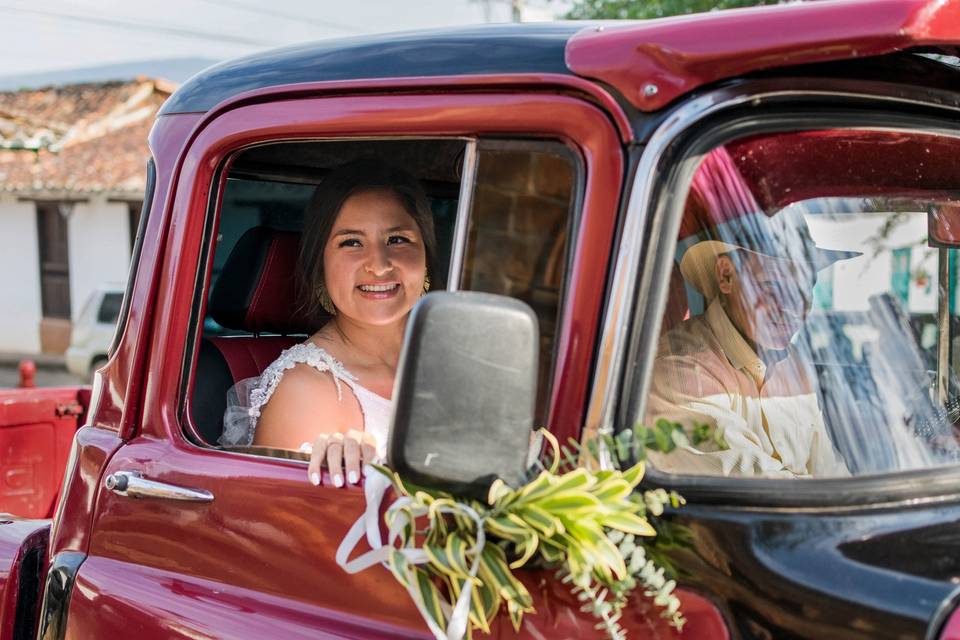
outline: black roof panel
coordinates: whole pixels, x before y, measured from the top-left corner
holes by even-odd
[[[182,85],[163,105],[159,115],[188,112],[204,112],[232,96],[255,89],[286,84],[338,80],[473,74],[521,73],[571,73],[564,63],[564,50],[568,38],[591,23],[581,22],[489,25],[443,30],[421,31],[330,40],[272,50],[218,64],[199,73]]]

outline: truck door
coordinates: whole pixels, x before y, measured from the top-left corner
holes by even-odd
[[[107,466],[98,487],[88,551],[77,575],[65,628],[67,637],[123,637],[135,628],[140,638],[421,637],[428,632],[405,591],[381,568],[347,576],[334,562],[336,547],[365,505],[360,488],[313,487],[307,480],[306,463],[296,452],[226,449],[217,444],[225,392],[240,370],[259,372],[279,349],[303,337],[263,335],[211,313],[217,288],[230,284],[228,258],[246,234],[295,239],[304,204],[324,171],[342,160],[370,153],[402,165],[419,176],[430,194],[446,268],[439,286],[490,291],[518,296],[536,308],[542,329],[539,417],[562,439],[578,435],[624,166],[620,121],[561,85],[527,93],[490,88],[466,94],[378,90],[358,96],[327,96],[318,88],[274,101],[268,97],[217,111],[200,125],[183,157],[157,158],[157,164],[179,163],[181,170],[167,211],[166,244],[155,285],[157,312],[151,320],[147,368],[134,428]],[[211,366],[203,357],[216,341],[245,349],[247,365],[225,360]],[[152,483],[146,496],[135,497],[123,478]]]

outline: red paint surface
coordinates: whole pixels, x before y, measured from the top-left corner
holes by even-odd
[[[100,487],[102,474],[106,461],[121,443],[113,430],[86,426],[77,431],[64,474],[63,488],[55,510],[50,538],[50,557],[62,551],[86,551],[90,535],[97,525],[93,519],[96,503],[96,497]]]
[[[531,74],[463,75],[328,81],[262,88],[239,94],[210,109],[210,115],[218,115],[230,109],[266,99],[271,100],[321,96],[376,94],[401,91],[412,92],[442,91],[448,94],[453,88],[462,92],[479,89],[489,92],[511,92],[529,95],[533,93],[566,94],[572,97],[584,98],[597,104],[612,120],[623,143],[629,142],[632,138],[632,128],[628,118],[612,95],[598,84],[584,79],[562,74],[541,73]]]
[[[350,577],[335,563],[334,554],[341,538],[365,506],[360,489],[315,488],[306,481],[305,465],[262,458],[245,458],[139,437],[121,449],[110,462],[107,472],[137,469],[150,479],[211,490],[216,498],[210,505],[157,500],[131,500],[103,492],[88,559],[81,568],[82,584],[91,584],[91,590],[77,589],[72,600],[69,637],[113,637],[113,630],[136,628],[140,639],[190,637],[182,630],[192,629],[217,638],[323,637],[323,632],[357,638],[426,636],[426,630],[408,595],[385,569],[375,568]],[[117,611],[117,615],[102,616],[105,611]],[[267,632],[272,628],[283,631],[277,635]]]
[[[533,598],[536,613],[525,616],[519,634],[515,633],[507,615],[498,616],[493,627],[500,638],[521,638],[531,640],[570,640],[605,637],[594,628],[598,620],[589,613],[580,612],[582,605],[566,586],[547,572],[520,572],[520,577]],[[728,640],[730,634],[716,606],[699,594],[681,589],[674,591],[681,602],[681,610],[686,621],[682,631],[678,631],[661,615],[662,609],[654,605],[651,599],[641,594],[642,588],[638,588],[631,596],[618,623],[627,633],[627,637],[640,640]]]
[[[144,241],[131,292],[128,317],[119,343],[109,362],[95,377],[94,388],[102,387],[95,395],[99,402],[99,407],[91,407],[91,417],[88,423],[104,428],[118,430],[123,437],[129,437],[136,427],[141,407],[139,393],[146,377],[146,349],[155,308],[155,289],[170,220],[170,195],[180,170],[181,153],[191,139],[191,133],[202,119],[201,114],[184,114],[158,118],[151,131],[149,141],[156,168],[156,184],[150,208]]]
[[[26,518],[48,518],[52,516],[54,505],[63,477],[63,472],[73,438],[79,423],[80,413],[86,408],[81,403],[77,388],[0,389],[0,514],[7,513]]]
[[[566,48],[566,64],[576,74],[606,82],[621,92],[631,104],[644,111],[656,111],[692,89],[717,81],[764,69],[885,54],[911,47],[960,43],[960,3],[937,0],[846,0],[803,3],[706,13],[604,27],[602,31],[588,29],[573,35]],[[643,90],[650,83],[658,89],[652,96]]]
[[[960,139],[913,132],[843,130],[826,130],[763,135],[740,139],[725,146],[751,193],[768,212],[808,198],[834,196],[865,196],[881,194],[887,197],[954,199],[956,187],[960,182],[960,166],[955,160],[960,154]]]
[[[138,640],[181,638],[274,638],[315,640],[319,638],[433,638],[430,634],[377,621],[379,604],[375,590],[366,601],[369,606],[361,615],[348,615],[327,609],[315,603],[307,589],[315,585],[309,581],[304,584],[303,600],[266,594],[260,589],[251,590],[192,577],[185,578],[177,572],[97,558],[85,561],[71,606],[67,632],[67,638],[126,638],[135,628]],[[329,589],[337,577],[326,577]],[[347,589],[355,598],[362,595]],[[175,603],[176,611],[170,611],[171,603]],[[87,600],[92,596],[96,600],[95,604]]]
[[[17,386],[19,388],[31,388],[35,387],[36,364],[33,360],[25,359],[20,361],[18,366],[19,380]]]
[[[18,602],[18,589],[22,576],[20,571],[21,563],[29,553],[36,551],[41,553],[41,571],[45,572],[45,557],[43,553],[48,542],[50,522],[46,520],[13,520],[0,516],[0,640],[13,640],[14,626]],[[34,594],[29,594],[31,605],[39,605],[39,598]]]
[[[334,561],[334,550],[365,505],[360,489],[315,488],[305,483],[303,465],[276,460],[248,458],[242,468],[229,456],[140,437],[123,448],[110,462],[108,472],[138,468],[149,478],[194,487],[211,487],[210,478],[222,478],[215,486],[213,504],[121,499],[105,501],[70,607],[68,637],[118,637],[124,630],[137,629],[139,640],[204,637],[259,638],[269,637],[420,638],[431,637],[406,592],[384,568],[375,567],[350,577]],[[590,638],[595,621],[552,573],[526,572],[521,575],[533,595],[537,613],[529,616],[520,638]],[[621,624],[636,638],[686,638],[727,640],[727,632],[717,609],[703,597],[679,591],[688,625],[682,635],[671,628],[648,599],[637,594],[626,610]],[[493,638],[516,637],[505,615],[495,622]]]
[[[960,640],[960,610],[955,609],[950,615],[937,636],[937,640]]]

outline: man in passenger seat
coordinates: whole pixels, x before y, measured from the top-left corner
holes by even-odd
[[[682,445],[668,455],[651,454],[652,462],[661,470],[678,473],[782,478],[848,476],[847,467],[832,445],[817,400],[815,372],[799,356],[790,343],[803,324],[809,310],[817,272],[836,261],[860,254],[825,250],[815,245],[801,213],[788,208],[773,216],[757,213],[742,215],[707,229],[683,253],[679,267],[685,281],[705,297],[706,312],[681,323],[661,337],[647,407],[647,425],[661,418],[691,427],[706,424],[716,429],[717,439],[704,446]]]

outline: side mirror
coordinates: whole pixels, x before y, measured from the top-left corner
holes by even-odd
[[[435,292],[424,297],[411,312],[399,364],[394,399],[394,413],[388,448],[388,464],[412,483],[482,498],[496,477],[515,487],[523,482],[533,423],[536,387],[539,335],[535,313],[524,303],[504,296],[471,292]]]

